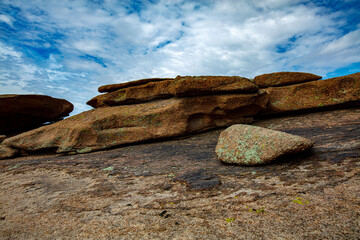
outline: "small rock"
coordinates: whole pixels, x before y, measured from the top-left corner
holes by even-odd
[[[299,153],[310,149],[313,145],[312,141],[302,137],[293,135],[283,132],[268,129],[249,125],[237,124],[228,128],[221,133],[216,148],[216,153],[218,157],[222,162],[243,165],[254,165],[265,164],[273,161],[279,157],[288,154]]]

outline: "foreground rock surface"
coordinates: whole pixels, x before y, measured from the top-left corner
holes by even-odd
[[[266,109],[261,114],[265,115],[301,111],[312,111],[331,107],[335,107],[339,108],[343,106],[356,106],[360,104],[360,73],[350,74],[350,75],[305,83],[288,86],[262,89],[267,92],[269,97],[269,102]]]
[[[30,156],[0,161],[0,236],[4,239],[237,239],[357,239],[360,234],[359,218],[360,164],[360,109],[348,109],[263,120],[252,124],[297,135],[313,140],[315,144],[311,155],[289,156],[279,161],[257,167],[226,165],[217,160],[214,150],[221,130],[204,133],[186,139],[131,146],[99,152],[72,156],[46,155]],[[191,173],[204,170],[207,177],[200,178],[201,187],[207,179],[213,184],[215,174],[221,182],[219,186],[203,191],[189,190],[187,185],[173,180],[178,176],[187,179],[182,174],[186,172]],[[191,185],[198,186],[195,179],[190,177]]]
[[[21,149],[27,152],[52,149],[59,153],[83,153],[117,146],[130,143],[136,143],[151,140],[163,139],[190,134],[218,127],[228,126],[238,123],[251,123],[255,114],[265,107],[267,99],[257,94],[230,94],[187,98],[176,98],[135,105],[128,105],[95,109],[73,116],[62,121],[27,132],[4,140],[3,144],[16,149]]]
[[[25,129],[34,128],[46,122],[56,121],[68,115],[73,109],[73,105],[69,102],[63,99],[52,98],[52,97],[41,95],[0,95],[0,133],[9,133]]]
[[[148,81],[140,80],[123,84],[124,88],[120,88],[120,83],[112,87],[117,90],[97,96],[88,101],[87,104],[95,108],[107,106],[114,106],[147,102],[159,99],[165,99],[175,97],[180,97],[199,96],[216,94],[237,93],[253,93],[258,91],[258,87],[249,80],[250,79],[235,76],[231,77],[227,76],[199,76],[195,77],[187,76],[183,77],[179,76],[174,79],[164,79],[153,81]]]
[[[275,72],[277,73],[272,73],[260,75],[255,77],[254,81],[256,85],[262,88],[267,87],[272,87],[290,85],[306,82],[311,81],[318,80],[322,78],[323,77],[313,74],[309,73],[297,72]]]
[[[221,133],[216,148],[216,152],[218,157],[222,162],[240,165],[257,165],[270,163],[280,157],[289,154],[301,153],[308,150],[313,146],[313,142],[305,138],[279,131],[277,131],[260,127],[240,124],[236,124],[228,128]]]

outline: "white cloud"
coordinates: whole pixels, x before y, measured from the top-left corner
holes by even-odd
[[[2,14],[0,14],[0,21],[2,21],[9,25],[9,26],[13,27],[13,19],[10,17],[6,15]]]

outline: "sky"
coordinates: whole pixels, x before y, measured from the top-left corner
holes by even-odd
[[[293,71],[308,72],[320,75],[323,79],[360,72],[360,0],[354,0],[220,0],[132,0],[0,0],[0,94],[41,94],[65,99],[73,103],[75,107],[73,114],[92,109],[85,103],[98,94],[97,90],[99,86],[153,77],[175,77],[179,75],[214,75],[237,76],[252,78],[261,74],[282,71]]]

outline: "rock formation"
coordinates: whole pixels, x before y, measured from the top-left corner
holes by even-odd
[[[260,87],[262,88],[267,87],[272,87],[289,85],[312,81],[321,79],[322,77],[310,73],[296,72],[277,72],[275,73],[265,74],[257,76],[254,79],[255,84]]]
[[[269,163],[284,155],[298,153],[308,150],[313,146],[313,142],[305,138],[287,133],[249,125],[237,124],[228,128],[221,133],[216,148],[216,152],[219,160],[223,162],[241,165],[257,165]]]
[[[57,123],[30,131],[7,139],[1,144],[6,145],[6,149],[20,149],[26,152],[48,149],[54,150],[59,153],[83,153],[133,143],[184,136],[218,127],[227,127],[234,124],[245,123],[250,123],[254,117],[260,118],[265,115],[273,116],[284,113],[322,109],[329,107],[356,106],[360,104],[360,73],[324,80],[320,80],[302,83],[298,83],[301,76],[309,80],[316,75],[301,73],[282,73],[286,78],[280,82],[288,84],[297,83],[289,86],[278,86],[278,76],[273,86],[265,88],[260,88],[245,78],[237,77],[206,76],[194,77],[183,77],[179,76],[174,79],[144,79],[130,83],[104,86],[101,90],[110,92],[96,97],[88,102],[97,109],[81,113]],[[288,79],[293,75],[295,80]],[[281,76],[281,73],[271,75]],[[4,157],[0,152],[0,158]]]
[[[73,109],[73,105],[69,102],[63,99],[52,98],[52,97],[41,95],[0,95],[0,133],[5,134],[26,129],[37,127],[46,122],[50,122],[58,120],[68,115]]]

